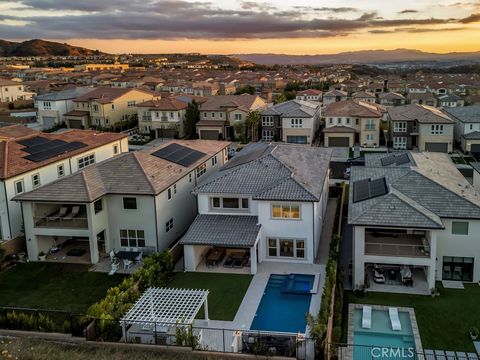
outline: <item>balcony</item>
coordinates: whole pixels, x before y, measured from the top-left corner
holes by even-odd
[[[368,231],[365,232],[365,255],[380,256],[405,257],[426,258],[430,258],[430,245],[428,240],[426,234],[410,234],[398,232]]]
[[[372,125],[367,125],[369,124],[365,125],[364,130],[367,131],[372,131],[376,130],[376,126],[374,124]]]
[[[35,216],[33,218],[35,228],[66,229],[88,229],[88,222],[86,209],[85,205],[62,205],[62,206],[46,204],[36,204]]]

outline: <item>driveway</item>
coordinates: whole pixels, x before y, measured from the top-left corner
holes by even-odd
[[[349,148],[347,147],[330,147],[331,150],[332,148],[332,156],[331,161],[338,162],[346,162],[349,158]]]

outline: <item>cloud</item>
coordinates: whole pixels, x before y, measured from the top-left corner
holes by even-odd
[[[418,13],[418,11],[416,10],[410,9],[407,9],[400,11],[399,14],[405,14]]]
[[[461,23],[466,24],[471,23],[480,22],[480,13],[475,13],[465,18],[461,19],[460,20]]]

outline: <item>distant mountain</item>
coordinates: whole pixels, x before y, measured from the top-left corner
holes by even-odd
[[[0,40],[0,57],[25,56],[80,56],[87,56],[91,55],[102,54],[101,52],[80,47],[72,46],[68,44],[48,41],[36,39],[20,42],[13,42],[4,40]]]
[[[283,64],[287,65],[300,64],[306,65],[339,63],[346,64],[372,64],[414,61],[435,61],[439,62],[464,61],[475,61],[480,62],[480,52],[454,52],[443,54],[432,53],[409,49],[398,49],[394,50],[372,50],[362,51],[344,52],[336,54],[314,55],[297,55],[275,54],[239,54],[231,55],[244,60],[264,65]]]

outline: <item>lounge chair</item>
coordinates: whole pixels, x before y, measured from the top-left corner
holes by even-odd
[[[67,215],[62,218],[65,220],[71,220],[77,216],[79,216],[78,215],[80,211],[80,206],[73,206],[72,209],[72,211]]]
[[[377,283],[381,284],[385,283],[385,276],[377,271],[378,270],[374,270],[374,279],[373,279],[375,283]]]
[[[128,269],[131,268],[131,267],[133,263],[132,261],[127,259],[123,259],[124,269]]]
[[[467,355],[468,359],[471,360],[478,360],[478,355],[476,353],[468,352]]]
[[[233,267],[233,265],[234,259],[232,257],[228,256],[225,261],[223,265],[225,267],[229,268]]]
[[[426,360],[435,360],[435,355],[434,351],[430,349],[426,349],[425,351],[424,349],[425,359]]]
[[[446,360],[445,352],[442,350],[436,350],[434,351],[436,358],[436,360]]]
[[[372,316],[372,310],[371,306],[365,306],[364,304],[363,309],[362,324],[362,328],[366,329],[370,329],[371,328]]]
[[[68,212],[68,208],[62,206],[57,213],[55,213],[47,217],[48,220],[53,221],[58,220],[63,217],[66,216],[67,212]]]
[[[399,318],[398,309],[399,308],[394,308],[390,307],[389,310],[389,315],[393,331],[401,331],[401,323]]]

